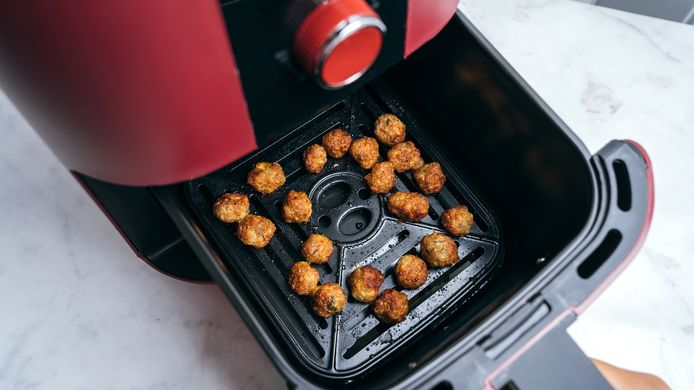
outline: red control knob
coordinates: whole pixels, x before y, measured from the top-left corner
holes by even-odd
[[[330,89],[340,88],[357,80],[363,73],[367,71],[379,55],[382,45],[385,26],[373,9],[363,0],[327,0],[318,4],[300,24],[294,38],[294,53],[300,65],[324,87]]]

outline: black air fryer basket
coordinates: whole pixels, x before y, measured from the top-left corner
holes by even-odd
[[[626,265],[642,242],[652,213],[653,189],[648,157],[636,143],[614,140],[593,156],[490,46],[461,14],[457,16],[432,42],[374,82],[320,113],[270,146],[212,174],[181,185],[152,190],[216,283],[222,288],[290,384],[297,387],[412,388],[599,388],[609,386],[564,331],[596,294]],[[370,264],[385,272],[384,288],[396,288],[391,269],[401,255],[416,252],[422,236],[440,230],[438,219],[444,210],[459,204],[468,205],[475,217],[476,228],[467,236],[456,240],[462,260],[452,267],[433,270],[426,285],[416,290],[403,290],[410,298],[410,314],[404,322],[391,327],[376,321],[366,304],[350,301],[342,314],[326,320],[313,315],[307,300],[291,293],[286,281],[289,267],[301,258],[298,247],[311,232],[322,232],[335,240],[337,249],[327,264],[319,266],[322,283],[334,281],[345,287],[348,274],[358,266]],[[440,194],[429,196],[431,214],[419,223],[399,223],[384,210],[385,196],[370,194],[362,177],[366,173],[349,158],[330,159],[320,175],[307,174],[301,167],[301,152],[332,128],[343,127],[355,137],[372,134],[374,118],[383,113],[395,113],[406,123],[409,137],[421,150],[425,161],[439,161],[449,179]],[[269,246],[260,250],[242,246],[235,236],[234,227],[215,220],[210,211],[215,198],[228,191],[249,193],[253,212],[271,218],[279,228]],[[256,161],[280,161],[288,180],[278,192],[264,197],[253,193],[244,182],[248,171]],[[315,206],[310,224],[285,224],[278,209],[288,189],[308,192]],[[398,174],[397,190],[417,191],[410,173]]]

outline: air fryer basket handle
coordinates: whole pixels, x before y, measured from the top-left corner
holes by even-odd
[[[572,260],[562,268],[555,270],[552,279],[529,299],[523,307],[505,319],[503,324],[497,326],[495,332],[479,340],[475,346],[429,377],[430,384],[444,383],[451,388],[476,388],[482,381],[485,389],[509,388],[514,389],[596,389],[611,388],[598,371],[566,332],[567,327],[628,264],[639,250],[645,238],[653,214],[654,188],[650,160],[644,149],[634,141],[611,141],[591,159],[598,183],[596,219],[586,238],[567,254]],[[450,355],[457,355],[453,346]],[[495,339],[496,333],[502,336]]]
[[[568,334],[565,328],[575,319],[568,315],[556,326],[549,328],[547,332],[537,336],[537,341],[526,349],[516,351],[517,358],[508,360],[503,366],[498,368],[499,375],[486,382],[486,388],[506,388],[522,390],[549,389],[577,390],[590,389],[596,390],[611,389],[611,386]]]

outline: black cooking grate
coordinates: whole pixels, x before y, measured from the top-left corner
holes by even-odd
[[[194,212],[231,272],[238,272],[254,295],[258,310],[263,310],[293,351],[315,371],[333,374],[352,374],[380,362],[404,343],[423,333],[430,326],[461,306],[489,280],[500,265],[500,233],[493,218],[463,180],[463,171],[446,163],[429,142],[425,133],[389,93],[378,87],[369,87],[334,106],[274,144],[229,167],[190,182],[186,189]],[[407,137],[419,147],[426,162],[438,161],[449,179],[438,194],[429,196],[430,215],[418,223],[400,223],[385,210],[385,196],[371,194],[363,178],[366,173],[348,155],[339,160],[330,158],[321,174],[309,174],[302,167],[301,157],[304,149],[312,143],[318,143],[325,132],[337,127],[346,129],[355,139],[363,135],[371,135],[375,117],[386,112],[394,113],[404,121],[408,130]],[[382,324],[372,315],[369,306],[351,299],[341,315],[325,320],[312,313],[309,299],[294,295],[287,283],[288,270],[293,263],[302,259],[299,252],[300,244],[312,232],[323,232],[336,243],[336,249],[327,264],[315,266],[321,274],[321,283],[338,282],[347,290],[347,277],[356,267],[369,264],[381,270],[386,277],[382,289],[395,288],[407,294],[410,300],[410,313],[405,321],[393,326]],[[476,226],[468,236],[456,240],[462,261],[450,267],[431,270],[427,284],[416,290],[404,290],[395,284],[392,272],[395,263],[404,253],[416,253],[422,237],[434,231],[442,231],[437,222],[443,211],[459,204],[466,204],[474,214]],[[279,228],[267,248],[256,249],[242,245],[235,235],[235,225],[223,224],[213,217],[210,206],[222,193],[236,191],[250,195],[252,212],[270,218]],[[279,161],[288,179],[276,193],[265,196],[254,193],[245,183],[248,172],[257,161]],[[309,224],[287,224],[282,220],[280,208],[288,189],[308,192],[315,208]],[[398,174],[396,188],[400,191],[418,191],[410,173]],[[385,158],[386,149],[381,147],[381,159]]]

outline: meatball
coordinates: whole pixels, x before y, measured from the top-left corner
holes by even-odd
[[[247,183],[257,191],[263,194],[270,194],[276,190],[285,183],[285,176],[280,164],[276,162],[269,163],[267,162],[258,162],[248,174]]]
[[[304,151],[303,156],[303,162],[306,170],[311,173],[319,173],[324,167],[327,161],[327,156],[325,148],[317,144],[312,144]]]
[[[328,261],[334,249],[332,241],[324,235],[320,234],[311,234],[306,241],[302,244],[301,253],[305,260],[310,263],[324,264]]]
[[[354,141],[349,150],[350,154],[359,165],[364,169],[371,169],[378,160],[379,155],[378,142],[372,137],[365,136]]]
[[[394,272],[397,283],[403,287],[409,289],[416,289],[422,286],[426,281],[428,277],[428,270],[425,262],[417,256],[409,254],[406,254],[399,259],[394,269]]]
[[[264,217],[255,215],[249,215],[240,222],[237,228],[237,236],[244,244],[258,248],[263,248],[269,243],[275,233],[276,227],[272,221]]]
[[[364,266],[358,268],[351,273],[348,279],[352,297],[359,302],[370,303],[376,299],[381,286],[384,280],[384,275],[376,268],[369,266]]]
[[[427,216],[429,209],[429,203],[427,198],[422,194],[411,192],[397,192],[388,198],[387,204],[390,212],[399,219],[403,221],[418,221]]]
[[[383,114],[378,117],[375,123],[375,130],[374,132],[377,139],[382,143],[388,146],[393,146],[404,141],[406,132],[406,126],[398,117],[392,114]]]
[[[352,141],[350,134],[341,128],[331,130],[322,137],[322,145],[330,157],[336,158],[340,158],[344,156],[350,148]]]
[[[319,286],[313,295],[312,307],[314,311],[318,316],[326,318],[341,312],[344,308],[347,302],[347,298],[343,289],[336,283],[326,283],[326,284]]]
[[[296,293],[303,296],[312,295],[318,287],[320,276],[317,270],[311,267],[309,263],[305,262],[296,262],[291,268],[289,273],[288,282],[292,290]]]
[[[381,294],[373,303],[373,311],[376,317],[382,322],[389,324],[394,324],[404,321],[409,311],[407,296],[403,293],[392,289],[386,289]]]
[[[424,163],[419,150],[411,141],[401,143],[397,144],[390,149],[387,154],[388,159],[394,166],[397,172],[401,173],[409,170],[418,168],[424,164]]]
[[[364,177],[372,193],[387,193],[395,186],[396,178],[393,165],[387,161],[385,162],[379,162],[373,165],[371,172]]]
[[[446,177],[443,172],[439,163],[435,162],[426,164],[415,170],[413,175],[417,184],[424,194],[431,194],[439,192],[443,186],[446,180]]]
[[[225,193],[214,202],[213,207],[213,213],[217,219],[225,223],[239,222],[249,214],[250,210],[250,203],[247,195],[239,193]]]
[[[430,267],[442,267],[454,264],[459,260],[458,252],[458,248],[455,242],[449,237],[440,233],[431,233],[423,238],[420,243],[420,255]]]
[[[441,223],[444,228],[453,235],[458,236],[463,236],[469,233],[473,226],[474,220],[472,213],[469,212],[467,206],[461,205],[456,207],[446,210],[441,217]]]
[[[309,222],[308,221],[312,213],[312,204],[306,193],[297,191],[290,190],[285,197],[282,208],[282,215],[284,220],[289,223]]]

